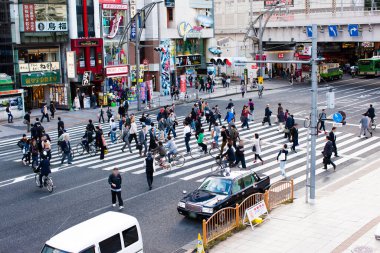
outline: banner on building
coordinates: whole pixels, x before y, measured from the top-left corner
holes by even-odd
[[[161,94],[164,95],[168,95],[170,94],[169,90],[171,85],[170,80],[170,70],[171,72],[170,65],[170,61],[171,55],[169,50],[170,46],[170,40],[165,40],[160,43],[164,50],[160,52],[160,60],[161,76]]]
[[[186,93],[186,75],[181,75],[180,78],[180,92],[182,93]]]
[[[20,31],[23,32],[57,32],[68,31],[67,12],[67,6],[62,4],[21,4],[20,7],[20,13],[22,13]]]
[[[147,100],[150,101],[152,100],[153,96],[153,84],[152,80],[149,80],[145,82],[148,92],[147,93],[148,95]]]
[[[147,90],[146,89],[146,83],[144,82],[143,81],[140,85],[140,98],[142,101],[146,100],[146,94]]]
[[[68,78],[75,78],[76,76],[76,68],[75,55],[75,51],[69,51],[66,53],[67,67],[67,74]]]
[[[60,63],[58,62],[41,62],[37,63],[20,63],[19,66],[19,71],[20,73],[31,72],[53,71],[56,70],[60,71]]]

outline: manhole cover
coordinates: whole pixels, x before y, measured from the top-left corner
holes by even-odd
[[[359,246],[355,247],[352,251],[354,253],[372,253],[374,252],[372,248],[367,246]]]

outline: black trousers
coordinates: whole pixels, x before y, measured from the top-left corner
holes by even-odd
[[[47,120],[48,123],[50,120],[49,121],[49,117],[48,113],[44,114],[43,112],[41,119],[40,123],[41,122],[42,123],[44,118],[48,119]]]
[[[137,139],[137,135],[135,134],[130,134],[129,139],[129,143],[132,144],[132,141],[134,138],[136,145],[137,148],[138,141]]]
[[[254,160],[256,161],[258,159],[261,161],[263,161],[259,154],[255,154],[255,156]]]
[[[123,206],[123,201],[121,197],[121,191],[112,191],[111,189],[112,199],[112,204],[116,204],[116,197],[117,197],[119,205],[119,206]]]
[[[101,146],[100,149],[101,153],[100,151],[100,160],[103,160],[104,159],[105,151],[105,147]]]
[[[103,124],[105,122],[103,114],[100,114],[99,118],[99,122],[100,124],[102,119]]]
[[[146,172],[146,175],[149,188],[153,187],[152,186],[153,180],[153,171],[151,172]]]
[[[322,130],[323,128],[323,131],[326,131],[325,126],[325,121],[323,120],[320,121],[321,124],[319,130]]]
[[[336,146],[336,142],[334,141],[333,143],[332,141],[333,149],[335,156],[338,156],[337,147]]]

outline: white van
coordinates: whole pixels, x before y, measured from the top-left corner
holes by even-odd
[[[100,215],[78,224],[56,235],[47,241],[40,253],[113,253],[117,252],[124,253],[143,253],[143,245],[140,227],[136,218],[122,213],[110,211]]]

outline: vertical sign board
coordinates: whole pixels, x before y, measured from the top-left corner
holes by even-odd
[[[186,75],[181,75],[180,78],[180,92],[182,93],[186,93]]]
[[[136,22],[132,22],[131,25],[131,30],[130,39],[131,41],[135,41],[136,39],[136,30],[137,32],[136,27]]]
[[[67,67],[67,77],[70,78],[75,78],[76,76],[76,69],[75,52],[73,51],[69,51],[66,53]]]
[[[248,223],[244,221],[248,220],[250,227],[251,225],[251,227],[253,231],[254,227],[251,222],[263,215],[267,215],[268,219],[269,218],[269,214],[264,201],[260,201],[255,205],[247,209],[246,209],[243,220],[245,225],[248,225]]]

